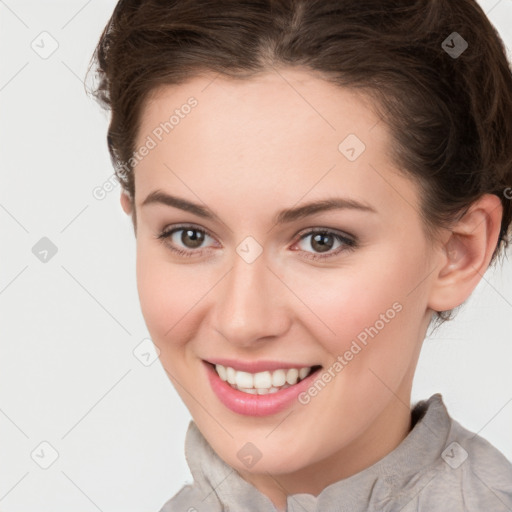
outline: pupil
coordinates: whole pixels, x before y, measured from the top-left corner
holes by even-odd
[[[316,250],[320,252],[325,252],[329,251],[332,247],[333,243],[333,239],[332,235],[324,234],[315,234],[312,239],[312,247]],[[332,243],[326,243],[326,239],[330,240]]]
[[[202,233],[197,230],[184,230],[181,238],[183,243],[187,246],[191,248],[195,248],[201,245],[204,240],[204,233]],[[189,243],[190,240],[193,243]],[[187,239],[188,236],[188,241]]]

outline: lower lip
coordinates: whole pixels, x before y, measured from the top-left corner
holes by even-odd
[[[211,364],[204,362],[211,387],[219,399],[227,408],[236,413],[249,416],[265,416],[279,413],[291,405],[300,393],[306,390],[317,376],[318,370],[313,372],[307,377],[298,383],[287,388],[276,392],[263,395],[255,395],[236,390],[220,378],[215,369]]]

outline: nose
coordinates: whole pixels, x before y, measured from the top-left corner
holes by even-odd
[[[216,289],[213,306],[214,310],[213,319],[213,327],[232,344],[246,348],[259,348],[262,342],[282,336],[290,328],[291,320],[291,315],[287,307],[286,287],[269,265],[264,253],[252,263],[248,263],[236,254],[230,271]]]

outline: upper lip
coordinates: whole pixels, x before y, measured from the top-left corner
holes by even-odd
[[[272,371],[280,369],[286,369],[295,368],[300,369],[304,367],[321,366],[319,365],[312,365],[300,363],[292,363],[281,361],[260,360],[258,361],[244,361],[235,359],[219,358],[205,360],[206,362],[214,365],[219,364],[226,367],[230,367],[238,371],[244,371],[250,373],[255,373],[267,371]]]

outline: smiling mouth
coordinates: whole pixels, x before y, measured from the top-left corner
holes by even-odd
[[[219,378],[231,387],[239,391],[250,394],[259,395],[272,394],[297,384],[322,368],[319,364],[309,367],[288,368],[284,369],[277,369],[273,371],[264,371],[256,373],[251,373],[242,371],[238,371],[231,367],[218,364],[207,363],[214,368]]]

